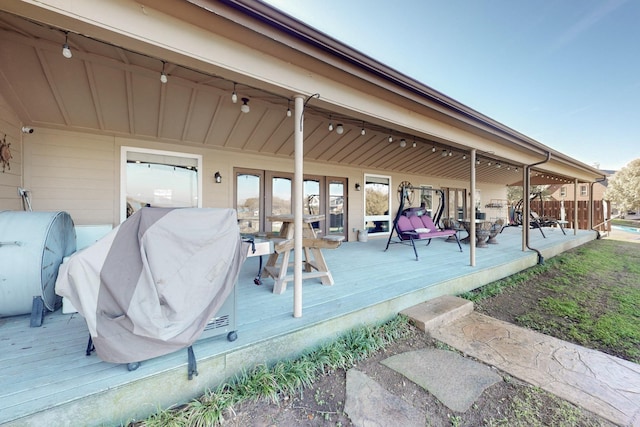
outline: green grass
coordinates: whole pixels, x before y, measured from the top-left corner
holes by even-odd
[[[596,240],[550,259],[544,266],[537,266],[505,279],[490,284],[479,290],[461,295],[475,302],[497,295],[506,289],[521,286],[538,287],[543,295],[535,306],[528,308],[527,313],[516,318],[519,324],[559,338],[568,340],[640,363],[640,248],[639,244],[607,240]]]
[[[233,412],[233,406],[241,402],[263,400],[277,402],[284,396],[289,396],[311,385],[319,375],[339,369],[347,369],[409,333],[408,319],[400,314],[388,322],[375,326],[365,326],[351,330],[334,341],[328,343],[293,360],[281,361],[271,366],[260,364],[249,370],[244,370],[228,382],[221,385],[214,390],[209,390],[200,398],[178,408],[162,411],[135,425],[148,427],[173,426],[213,426],[223,424],[228,413]]]

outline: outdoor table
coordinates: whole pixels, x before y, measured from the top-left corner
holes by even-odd
[[[476,247],[487,247],[485,240],[489,237],[488,229],[477,226],[488,221],[481,219],[474,219],[476,226]],[[469,219],[465,219],[461,221],[468,234],[468,236],[460,240],[465,243],[470,243],[470,225],[471,223]]]
[[[341,240],[334,240],[318,238],[312,224],[325,219],[325,215],[303,215],[303,247],[305,258],[304,263],[305,267],[301,279],[320,278],[323,285],[333,285],[334,281],[321,251],[322,248],[331,249],[337,248],[341,244]],[[293,215],[273,215],[266,218],[272,222],[282,222],[279,237],[273,239],[275,244],[275,250],[270,256],[264,269],[265,274],[275,279],[273,293],[282,294],[286,289],[287,282],[293,281],[293,274],[287,274],[289,265],[290,255],[294,248],[294,219]]]

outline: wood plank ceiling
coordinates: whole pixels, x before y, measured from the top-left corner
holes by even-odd
[[[163,141],[194,146],[203,146],[282,157],[293,157],[294,150],[292,118],[287,116],[287,109],[294,104],[287,99],[262,90],[207,74],[140,53],[132,52],[107,43],[77,34],[68,34],[68,41],[73,57],[68,59],[61,54],[66,35],[64,31],[0,11],[0,91],[24,123],[33,127],[39,126]],[[340,115],[315,107],[311,101],[305,112],[305,160],[358,167],[367,170],[380,170],[441,177],[465,181],[469,179],[469,161],[464,152],[366,123],[359,118]],[[521,180],[521,166],[509,164],[507,160],[482,155],[477,170],[477,182],[508,184]],[[247,98],[251,111],[247,114],[240,112],[241,98]],[[343,125],[344,133],[329,132],[329,123]],[[162,67],[169,78],[166,84],[160,82]],[[239,101],[233,104],[231,95],[235,88]],[[402,138],[406,145],[400,146]]]

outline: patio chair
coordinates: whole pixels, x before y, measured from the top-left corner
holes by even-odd
[[[498,218],[492,225],[489,232],[489,238],[486,243],[491,244],[498,244],[497,239],[496,240],[497,235],[501,233],[504,227],[504,221],[502,218]]]
[[[532,211],[530,212],[532,225],[534,225],[539,228],[541,232],[542,232],[541,227],[547,227],[558,226],[561,230],[564,235],[567,235],[562,225],[557,219],[549,217],[543,217],[539,216],[536,212]],[[545,237],[544,233],[541,234]]]

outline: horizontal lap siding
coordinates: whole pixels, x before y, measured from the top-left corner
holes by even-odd
[[[17,189],[22,185],[22,164],[23,160],[21,139],[22,135],[20,131],[21,124],[18,118],[9,107],[4,98],[0,95],[0,141],[4,140],[10,144],[10,149],[12,157],[3,172],[0,164],[0,211],[5,210],[22,210],[22,204]]]
[[[28,166],[24,181],[31,191],[33,209],[44,211],[68,211],[76,224],[90,224],[105,223],[109,224],[113,223],[115,201],[120,195],[116,188],[119,172],[115,170],[119,160],[119,149],[116,154],[113,138],[88,134],[62,133],[41,129],[31,137],[27,145],[26,161]]]

